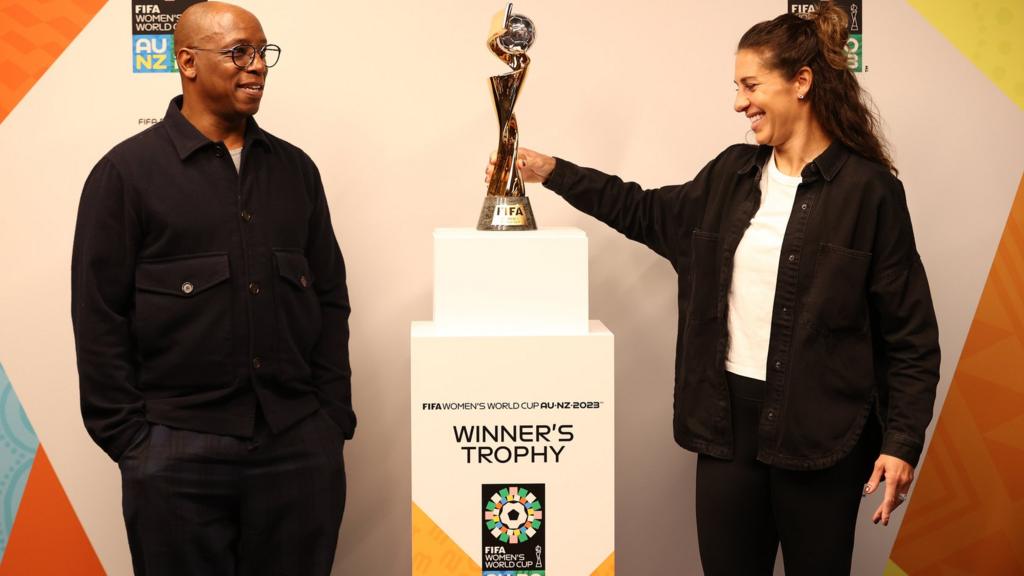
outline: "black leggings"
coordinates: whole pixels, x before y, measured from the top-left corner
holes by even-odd
[[[780,542],[787,576],[849,574],[858,512],[863,485],[869,478],[877,452],[877,427],[870,421],[858,444],[849,455],[832,467],[816,471],[790,471],[769,466],[757,461],[757,429],[766,383],[728,373],[732,404],[732,423],[735,446],[735,459],[725,460],[699,455],[696,476],[696,514],[700,555],[705,574],[709,576],[743,575],[750,576],[771,575]]]

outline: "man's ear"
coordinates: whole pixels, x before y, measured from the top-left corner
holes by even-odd
[[[195,79],[197,75],[195,53],[187,48],[179,48],[176,52],[176,57],[179,70],[182,76],[191,80]]]

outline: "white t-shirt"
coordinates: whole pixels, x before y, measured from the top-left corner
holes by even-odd
[[[729,348],[726,360],[726,371],[753,379],[766,380],[768,351],[774,302],[782,243],[794,202],[797,188],[803,179],[799,176],[787,176],[777,169],[774,152],[762,173],[760,187],[762,192],[760,205],[738,245],[734,258],[734,266],[728,301],[728,318]]]
[[[239,148],[229,151],[233,162],[236,168],[236,171],[240,172],[240,167],[242,151],[243,147],[239,147]]]

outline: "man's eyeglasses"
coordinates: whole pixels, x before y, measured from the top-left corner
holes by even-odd
[[[191,50],[215,52],[226,55],[230,55],[233,63],[237,68],[242,70],[246,69],[254,63],[257,52],[268,68],[272,67],[277,64],[280,57],[281,49],[278,45],[268,44],[259,48],[255,46],[247,44],[240,44],[233,47],[224,49],[215,49],[192,47],[188,47]]]

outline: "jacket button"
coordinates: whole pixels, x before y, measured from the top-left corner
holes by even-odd
[[[308,287],[309,286],[309,282],[307,276],[303,274],[304,275],[300,275],[299,280],[300,285],[304,288]]]
[[[780,361],[776,361],[774,365],[775,369],[777,370],[781,370],[782,368],[782,362]]]
[[[253,295],[257,295],[261,292],[261,288],[259,282],[251,282],[248,286],[249,293]]]
[[[253,217],[252,213],[244,210],[241,213],[241,217],[244,222],[248,223],[252,221]]]
[[[792,253],[788,256],[788,260],[790,263],[795,262],[796,258],[795,254],[792,254]]]
[[[789,311],[788,307],[783,307],[781,311],[782,311],[783,314],[787,314]]]
[[[806,211],[808,208],[808,204],[806,203],[802,203],[801,206],[801,210]]]
[[[223,153],[222,149],[220,147],[216,147],[216,151],[215,154],[217,158],[222,158],[224,154]]]
[[[774,420],[775,416],[775,414],[773,410],[769,410],[767,413],[767,419],[770,420]]]
[[[254,369],[260,369],[262,366],[262,359],[259,357],[254,357],[252,360],[252,365]]]
[[[181,285],[180,290],[185,294],[190,294],[194,292],[194,285],[190,282],[186,281]]]

